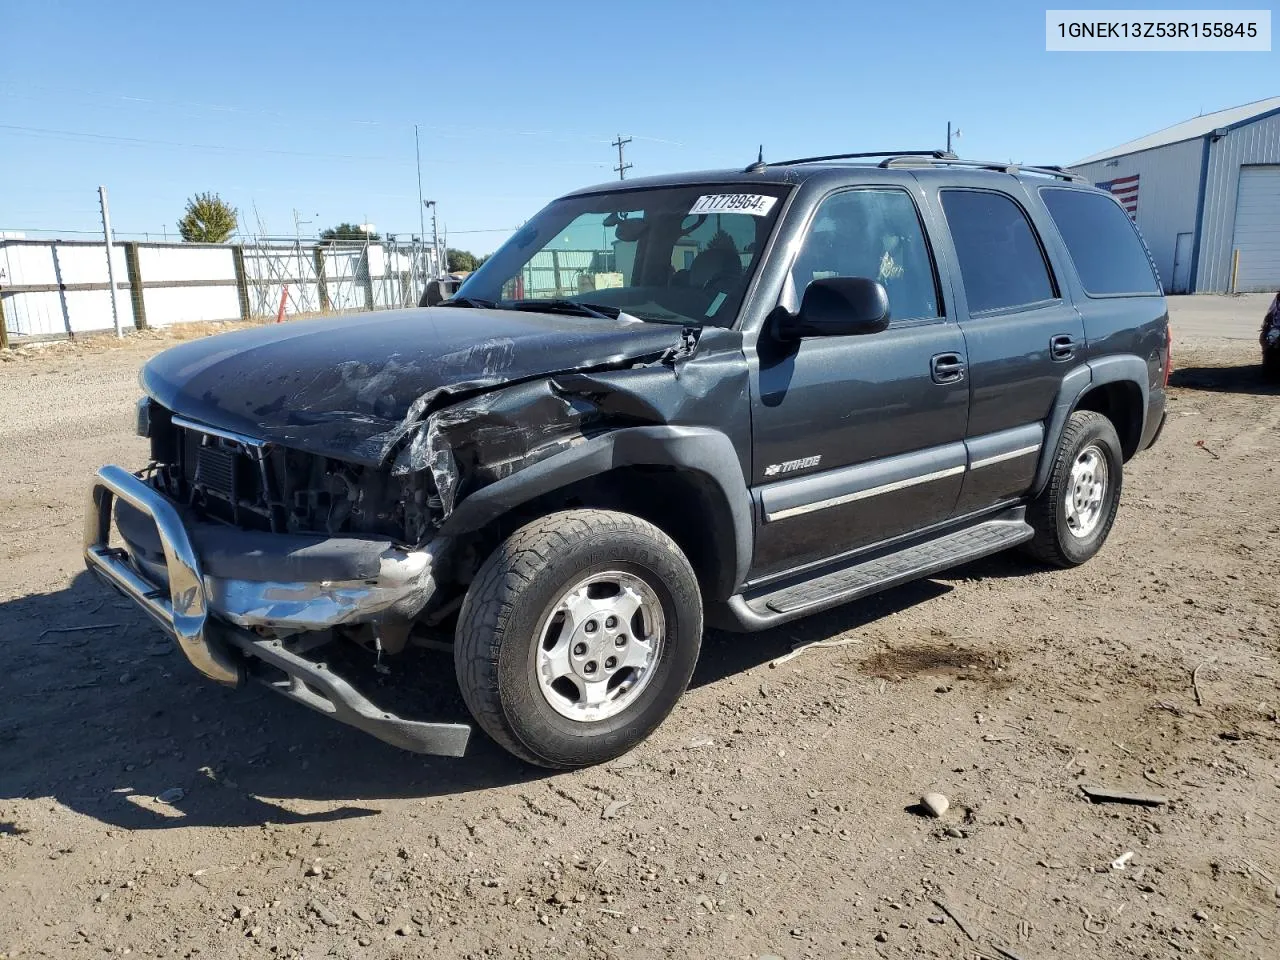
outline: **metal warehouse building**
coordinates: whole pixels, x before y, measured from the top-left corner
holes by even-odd
[[[1153,253],[1166,293],[1280,291],[1280,96],[1191,119],[1076,162],[1070,169],[1115,195],[1135,219]]]

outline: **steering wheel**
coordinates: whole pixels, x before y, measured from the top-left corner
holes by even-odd
[[[739,281],[741,276],[740,272],[735,272],[727,270],[723,270],[713,275],[706,281],[702,284],[701,288],[705,291],[721,291],[729,289]]]

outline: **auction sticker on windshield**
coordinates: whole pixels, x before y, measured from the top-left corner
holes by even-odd
[[[767,216],[778,198],[774,196],[747,194],[718,194],[700,196],[688,213],[692,215],[716,213],[741,213],[756,216]]]

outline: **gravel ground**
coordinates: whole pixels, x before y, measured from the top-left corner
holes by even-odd
[[[1103,554],[1076,571],[1044,571],[1014,556],[995,557],[775,631],[749,637],[710,634],[690,691],[671,719],[637,751],[607,766],[559,776],[522,766],[477,734],[470,757],[453,760],[406,755],[262,691],[226,691],[200,680],[132,606],[86,578],[78,555],[84,492],[92,470],[105,461],[141,466],[146,451],[131,430],[137,368],[164,340],[54,347],[0,366],[0,958],[123,955],[237,957],[751,957],[1280,957],[1280,671],[1276,576],[1280,566],[1280,402],[1258,376],[1256,346],[1244,341],[1180,339],[1169,423],[1158,447],[1129,464],[1121,514]],[[420,650],[395,666],[437,717],[458,715],[449,656]],[[1080,783],[1166,796],[1162,807],[1088,803]],[[796,641],[849,639],[770,668]],[[925,818],[914,805],[929,790],[951,799],[942,819]]]

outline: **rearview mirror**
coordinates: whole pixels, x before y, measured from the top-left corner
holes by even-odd
[[[624,242],[634,242],[639,240],[647,230],[649,226],[649,222],[643,218],[622,219],[616,224],[615,235],[618,240]]]
[[[784,338],[793,339],[811,336],[856,335],[877,333],[887,328],[890,318],[888,294],[881,282],[864,277],[835,277],[814,280],[806,287],[798,314],[788,314],[780,321],[779,334]]]

